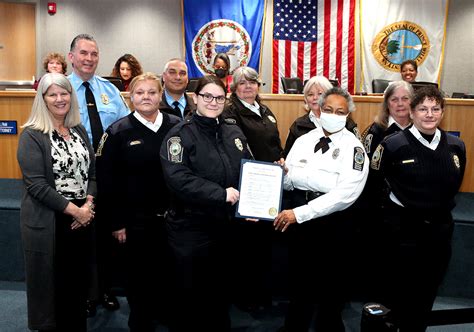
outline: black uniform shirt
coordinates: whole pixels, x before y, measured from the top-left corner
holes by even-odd
[[[142,124],[132,113],[127,116],[115,122],[107,129],[102,138],[96,155],[98,191],[101,209],[106,211],[106,215],[110,218],[111,224],[114,231],[127,227],[138,217],[148,217],[164,213],[169,205],[169,194],[163,179],[159,154],[159,150],[165,136],[170,129],[180,121],[177,117],[163,113],[163,121],[159,129],[156,133]]]
[[[178,213],[182,213],[220,217],[227,215],[228,209],[226,202],[226,188],[231,187],[238,189],[238,185],[240,170],[240,163],[242,158],[251,158],[246,139],[239,127],[234,124],[227,123],[220,117],[216,119],[203,117],[194,113],[169,132],[161,148],[161,158],[165,179],[173,195],[173,209]]]
[[[234,93],[230,99],[230,104],[224,109],[223,117],[227,119],[233,119],[243,132],[247,139],[252,153],[256,160],[271,162],[281,159],[282,149],[276,118],[272,112],[264,105],[260,104],[260,116],[245,107]]]
[[[464,173],[466,161],[465,145],[460,139],[448,134],[441,130],[441,138],[437,148],[433,150],[423,145],[409,130],[406,129],[386,138],[378,147],[374,153],[371,162],[371,172],[380,173],[379,179],[384,179],[397,199],[406,207],[423,210],[432,215],[439,211],[450,211],[454,206],[454,198],[461,185]]]

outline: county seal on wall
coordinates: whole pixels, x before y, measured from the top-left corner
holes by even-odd
[[[226,19],[220,19],[211,21],[202,26],[194,38],[192,44],[192,53],[193,59],[200,71],[205,75],[214,73],[212,66],[215,55],[219,53],[224,53],[228,55],[231,61],[230,72],[239,67],[248,65],[252,52],[252,45],[250,35],[242,25],[234,21]]]
[[[395,72],[399,72],[401,63],[406,60],[413,59],[419,65],[425,61],[429,53],[431,47],[429,39],[427,34],[423,28],[417,24],[409,21],[400,21],[391,24],[383,28],[376,36],[372,44],[372,54],[380,65],[387,70]]]

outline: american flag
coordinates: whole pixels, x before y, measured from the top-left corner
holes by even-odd
[[[322,75],[330,79],[338,79],[341,86],[354,93],[355,40],[354,36],[355,12],[355,0],[274,0],[273,11],[273,78],[272,93],[283,93],[280,77],[299,77],[304,81],[315,75]]]

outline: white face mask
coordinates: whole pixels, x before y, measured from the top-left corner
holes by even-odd
[[[331,133],[335,133],[341,130],[345,127],[346,123],[347,115],[345,116],[338,115],[321,112],[320,118],[321,124],[321,125],[327,132]]]

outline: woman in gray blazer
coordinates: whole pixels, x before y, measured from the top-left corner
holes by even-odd
[[[86,331],[87,326],[85,311],[88,261],[90,246],[90,223],[94,216],[93,199],[96,193],[94,159],[94,153],[81,122],[77,98],[67,78],[63,74],[49,73],[42,77],[30,115],[21,134],[17,154],[18,161],[23,174],[25,190],[21,205],[20,221],[25,260],[29,328],[42,331]]]

